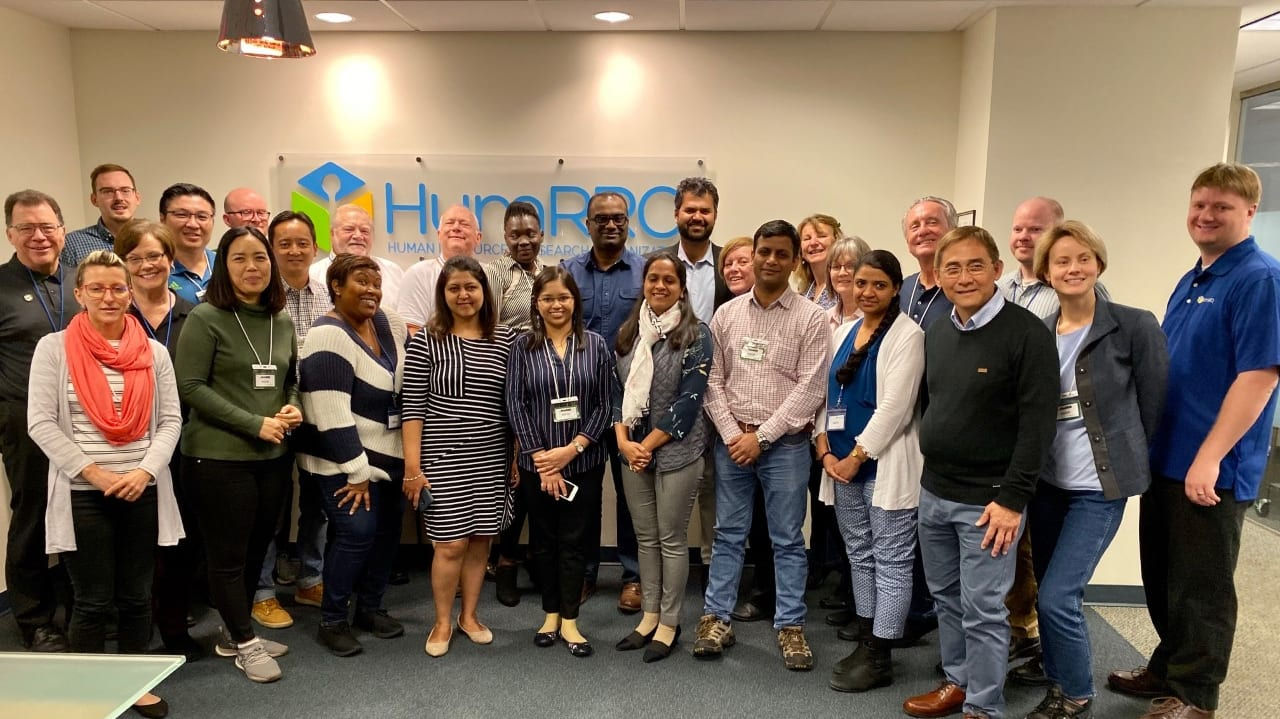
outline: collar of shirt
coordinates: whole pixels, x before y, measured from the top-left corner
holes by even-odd
[[[762,306],[757,299],[754,291],[750,291],[750,297],[749,302],[767,311],[775,305],[779,305],[785,310],[790,310],[793,306],[794,302],[801,296],[788,286],[781,295],[772,304],[767,307]]]
[[[585,268],[589,271],[607,273],[624,269],[630,269],[633,265],[638,267],[643,266],[645,260],[629,249],[624,249],[617,261],[606,269],[599,268],[595,261],[594,253],[591,249],[579,256]]]
[[[328,290],[324,283],[320,281],[308,274],[308,280],[306,285],[301,288],[296,288],[291,285],[282,277],[281,280],[287,295],[294,294],[299,294],[305,291],[315,296],[328,299]]]
[[[522,265],[509,256],[506,256],[506,270],[513,276],[518,272],[536,277],[546,266],[541,262],[540,258],[535,258],[534,269],[530,272],[526,271]]]
[[[1257,251],[1257,242],[1251,234],[1243,241],[1232,247],[1220,256],[1207,268],[1202,268],[1202,260],[1197,260],[1195,267],[1196,274],[1207,273],[1217,276],[1224,276],[1241,263],[1247,255]]]
[[[175,258],[172,263],[171,275],[177,274],[197,276],[195,272],[187,268],[179,261]],[[210,276],[216,260],[216,254],[213,250],[205,249],[206,261],[206,275]]]
[[[980,309],[971,316],[967,322],[961,323],[953,306],[951,313],[951,319],[957,328],[962,331],[969,331],[981,328],[990,322],[1004,306],[1005,300],[1002,294],[998,291]]]
[[[695,268],[701,265],[705,265],[714,268],[714,264],[712,260],[712,250],[709,242],[706,251],[701,259],[695,262],[689,259],[682,242],[677,242],[677,257],[687,265]]]

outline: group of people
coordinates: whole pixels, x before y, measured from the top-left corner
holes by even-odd
[[[832,216],[770,221],[721,247],[712,242],[720,194],[707,178],[685,178],[675,190],[676,245],[643,257],[627,248],[630,209],[622,195],[601,191],[586,204],[591,249],[558,265],[541,260],[542,222],[532,204],[512,202],[503,218],[507,255],[484,264],[474,256],[481,230],[469,208],[451,206],[439,219],[440,254],[407,270],[372,254],[373,219],[355,204],[334,211],[331,256],[320,260],[312,219],[288,210],[272,216],[258,192],[233,189],[222,205],[228,230],[210,251],[215,203],[202,187],[177,183],[161,194],[159,223],[134,217],[141,198],[127,169],[103,164],[90,174],[97,224],[66,234],[57,201],[34,189],[10,194],[3,211],[14,258],[0,268],[0,448],[13,496],[5,579],[24,642],[34,651],[103,652],[112,621],[121,653],[146,651],[154,621],[166,649],[197,658],[204,650],[186,633],[192,586],[202,578],[224,628],[215,649],[257,683],[278,680],[287,647],[255,631],[293,624],[274,592],[295,489],[298,494],[296,603],[320,607],[319,642],[338,657],[362,652],[359,632],[390,639],[405,629],[383,606],[406,506],[431,544],[433,620],[424,651],[446,655],[457,630],[478,645],[494,641],[477,608],[493,555],[500,602],[512,606],[523,521],[545,616],[532,641],[584,658],[595,653],[578,613],[596,586],[605,467],[616,486],[622,609],[640,618],[615,647],[660,662],[677,645],[690,570],[688,532],[696,506],[704,525],[705,597],[691,646],[694,657],[717,658],[736,643],[733,622],[771,618],[786,669],[812,670],[804,596],[816,566],[840,568],[848,606],[826,617],[856,649],[832,666],[831,688],[860,693],[893,683],[891,652],[937,627],[942,684],[903,703],[907,715],[1003,718],[1005,679],[1047,687],[1028,719],[1091,717],[1096,693],[1082,599],[1091,574],[1116,533],[1128,498],[1140,494],[1142,578],[1159,644],[1146,668],[1109,675],[1113,690],[1155,698],[1146,719],[1213,716],[1228,663],[1236,611],[1233,577],[1244,510],[1261,481],[1280,362],[1280,267],[1249,235],[1262,187],[1244,165],[1217,164],[1195,178],[1186,226],[1201,256],[1175,289],[1161,326],[1151,312],[1115,303],[1099,281],[1109,259],[1103,240],[1049,197],[1025,200],[1013,215],[1010,271],[986,229],[959,225],[953,205],[930,195],[910,204],[901,227],[918,271],[906,276],[898,256],[844,233]],[[73,591],[68,637],[57,623],[49,554],[59,555]],[[165,716],[168,704],[148,693],[133,708],[144,716]],[[738,601],[748,543],[756,586]]]

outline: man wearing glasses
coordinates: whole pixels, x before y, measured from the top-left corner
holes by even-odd
[[[204,188],[188,183],[177,183],[169,187],[162,193],[159,205],[161,221],[173,229],[178,238],[170,279],[169,288],[182,298],[193,304],[197,304],[203,300],[206,285],[211,278],[216,254],[207,248],[212,235],[215,206],[212,197]]]
[[[400,293],[405,279],[405,270],[394,261],[372,255],[374,227],[372,218],[364,208],[353,204],[338,206],[333,212],[331,227],[331,255],[311,265],[310,276],[322,284],[326,283],[326,274],[333,257],[346,253],[368,256],[375,260],[381,268],[382,292],[381,308],[398,310]]]
[[[232,190],[225,196],[223,205],[224,211],[223,220],[227,227],[232,229],[244,226],[253,226],[262,232],[264,236],[267,234],[270,215],[265,199],[257,192],[249,188],[240,187]]]
[[[919,536],[926,578],[936,606],[944,681],[933,691],[906,699],[903,708],[909,716],[936,717],[964,711],[966,716],[1001,719],[1010,632],[1005,600],[1014,578],[1023,513],[1053,443],[1059,395],[1058,354],[1054,338],[1041,320],[1029,311],[1004,299],[995,286],[1002,269],[997,245],[989,233],[980,227],[961,227],[947,233],[936,243],[935,268],[940,286],[954,308],[925,331],[926,379],[929,401],[921,422],[920,439],[925,461],[918,514]]]
[[[587,228],[593,245],[590,250],[562,262],[580,288],[586,328],[599,334],[613,347],[619,330],[640,295],[645,258],[626,248],[629,230],[629,209],[625,198],[614,192],[601,192],[592,196],[587,203]],[[630,614],[640,611],[641,603],[636,538],[621,482],[620,463],[616,440],[611,432],[605,434],[615,490],[618,559],[623,569],[623,585],[618,604],[619,611]],[[584,598],[594,592],[599,567],[600,511],[591,514],[594,520],[583,535],[588,545]]]
[[[113,248],[115,234],[129,221],[133,218],[141,200],[130,172],[118,164],[103,164],[94,168],[90,174],[92,192],[89,198],[91,204],[99,210],[100,217],[95,224],[66,234],[64,246],[60,258],[61,264],[74,271],[81,260],[93,251]]]
[[[27,403],[30,368],[36,344],[42,336],[65,329],[80,308],[73,295],[75,268],[58,260],[64,245],[64,226],[59,204],[51,197],[36,190],[24,190],[8,196],[3,207],[7,239],[14,248],[14,256],[0,267],[0,452],[11,491],[12,516],[8,527],[5,575],[9,600],[25,646],[34,651],[59,652],[68,650],[67,638],[54,622],[55,600],[53,576],[46,553],[44,524],[48,459],[29,437],[27,430]]]

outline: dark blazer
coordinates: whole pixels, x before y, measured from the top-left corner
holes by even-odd
[[[715,288],[714,309],[718,310],[725,302],[731,300],[734,296],[725,283],[723,276],[720,270],[720,255],[722,247],[711,242],[712,261],[714,268]],[[678,257],[679,253],[679,242],[671,246],[654,251],[646,256],[646,260],[658,253],[665,252]]]
[[[1152,312],[1109,302],[1099,295],[1092,324],[1076,362],[1076,383],[1086,428],[1092,444],[1095,466],[1106,498],[1112,500],[1143,493],[1151,483],[1148,446],[1155,433],[1164,405],[1169,361],[1164,335]],[[1050,330],[1055,332],[1060,310],[1044,320]],[[1041,478],[1051,473],[1047,468]]]

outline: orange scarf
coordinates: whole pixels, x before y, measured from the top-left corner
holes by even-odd
[[[142,438],[149,431],[154,395],[153,355],[147,336],[140,323],[131,315],[126,315],[124,331],[118,348],[112,346],[92,324],[85,312],[75,314],[66,331],[65,348],[70,378],[80,404],[93,424],[112,445],[121,446]],[[102,366],[120,371],[125,379],[120,412],[116,410],[112,393]]]

